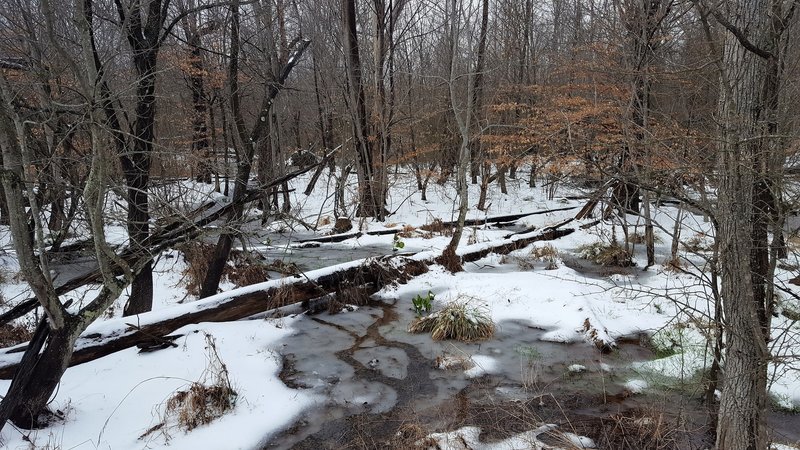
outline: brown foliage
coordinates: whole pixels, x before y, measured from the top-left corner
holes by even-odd
[[[265,265],[253,256],[240,251],[231,251],[232,264],[226,265],[222,275],[238,287],[264,282],[269,279],[268,271],[273,270],[284,273],[281,269],[287,268],[282,263],[278,264],[277,261],[270,265]],[[202,242],[191,242],[177,247],[183,253],[186,265],[183,273],[187,292],[191,295],[198,295],[203,281],[207,273],[208,265],[215,251],[215,245]]]
[[[32,336],[32,332],[28,327],[12,324],[5,324],[0,326],[0,347],[8,347],[29,341]]]
[[[418,228],[422,229],[422,230],[434,233],[438,233],[444,236],[452,235],[452,226],[446,224],[439,218],[435,218],[428,224],[423,225]]]

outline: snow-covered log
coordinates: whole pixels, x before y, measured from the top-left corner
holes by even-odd
[[[190,303],[138,315],[98,322],[89,327],[76,343],[71,365],[81,364],[141,343],[152,343],[186,325],[201,322],[220,322],[237,320],[299,302],[307,306],[311,300],[328,296],[349,287],[361,289],[367,294],[371,294],[392,283],[403,282],[426,271],[427,265],[432,263],[439,254],[434,252],[426,252],[413,255],[391,255],[383,257],[364,259],[307,272],[303,274],[256,284],[220,294]],[[539,231],[493,242],[465,246],[457,252],[464,262],[475,261],[491,253],[505,254],[538,241],[553,240],[571,233],[575,229],[560,229],[566,222]],[[26,344],[0,350],[0,379],[10,378],[22,357]]]

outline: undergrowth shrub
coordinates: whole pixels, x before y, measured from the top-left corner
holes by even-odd
[[[262,282],[269,279],[269,270],[281,271],[284,266],[274,263],[268,267],[251,254],[240,251],[231,251],[230,258],[223,271],[223,278],[240,287]],[[215,245],[202,242],[193,242],[179,245],[176,249],[183,253],[186,266],[183,273],[186,290],[191,295],[199,295],[202,284],[207,274],[207,269],[215,250]]]
[[[443,236],[452,236],[453,227],[444,223],[440,218],[435,218],[431,223],[423,225],[419,228],[422,230],[434,233],[437,233]]]
[[[8,324],[0,325],[0,347],[8,347],[29,341],[32,336],[32,330],[27,326],[10,323]]]
[[[545,270],[553,270],[558,268],[558,251],[550,244],[546,244],[541,246],[536,246],[531,250],[530,255],[538,261],[544,262],[546,263]]]

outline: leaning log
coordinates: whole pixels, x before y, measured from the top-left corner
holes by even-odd
[[[311,300],[330,295],[347,286],[362,289],[369,295],[392,283],[403,282],[414,276],[424,273],[439,254],[435,251],[414,254],[396,255],[365,259],[307,272],[303,274],[257,284],[213,296],[191,303],[129,317],[107,320],[91,326],[78,340],[70,365],[81,364],[144,342],[152,342],[154,336],[163,337],[186,325],[203,322],[224,322],[237,320],[293,304],[303,303],[306,307]],[[564,222],[526,235],[521,235],[495,242],[477,244],[463,247],[457,252],[464,262],[475,261],[491,253],[506,254],[535,242],[555,239],[572,233],[575,229],[560,229]],[[27,345],[22,344],[17,346],[0,350],[0,379],[11,378]]]
[[[260,199],[264,191],[297,177],[308,171],[315,166],[308,167],[292,172],[253,189],[248,189],[239,202],[222,203],[215,200],[204,203],[194,210],[183,216],[183,220],[178,220],[181,216],[176,216],[159,231],[150,235],[140,248],[126,247],[120,253],[121,259],[129,264],[144,257],[141,249],[146,249],[148,255],[157,255],[167,248],[195,239],[206,231],[206,227],[226,215],[238,204],[246,204]],[[103,279],[98,268],[93,268],[55,287],[56,294],[60,296],[83,286],[96,283]],[[40,304],[36,298],[30,298],[21,302],[11,309],[0,315],[0,325],[4,324],[23,316],[37,308]],[[325,164],[333,154],[329,152],[319,164]],[[123,272],[120,268],[115,268],[115,273],[120,276]],[[186,220],[187,216],[194,220]]]
[[[78,339],[70,365],[80,364],[152,340],[154,336],[165,336],[186,325],[203,322],[223,322],[237,320],[290,304],[308,301],[329,294],[344,285],[363,287],[370,294],[376,292],[388,284],[425,271],[425,264],[408,258],[385,257],[362,260],[308,272],[302,275],[268,281],[214,296],[191,303],[129,317],[104,321],[92,326]],[[26,346],[25,344],[0,350],[0,379],[7,379],[12,376]]]

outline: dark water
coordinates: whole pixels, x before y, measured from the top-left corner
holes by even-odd
[[[544,331],[514,320],[498,323],[494,338],[482,343],[467,344],[448,341],[435,342],[426,334],[410,334],[405,330],[415,315],[407,307],[376,302],[353,312],[333,315],[323,314],[296,322],[294,335],[286,339],[283,353],[285,365],[282,377],[288,385],[320,394],[321,403],[305,412],[290,429],[265,441],[262,448],[382,448],[407,423],[423,423],[429,431],[451,429],[460,423],[490,421],[479,413],[492,404],[499,405],[529,403],[542,410],[556,405],[554,399],[575,396],[591,397],[594,403],[610,402],[624,395],[623,383],[633,375],[627,368],[631,362],[647,360],[653,356],[650,351],[634,343],[623,343],[619,350],[609,355],[601,355],[594,346],[587,343],[563,344],[541,341]],[[437,357],[464,358],[480,354],[494,359],[490,373],[471,378],[462,369],[442,370],[435,367]],[[573,373],[567,368],[575,364],[586,366],[584,373]],[[532,428],[537,421],[529,417],[527,422]],[[498,406],[495,410],[504,411],[509,408]],[[516,423],[523,432],[524,424]]]

